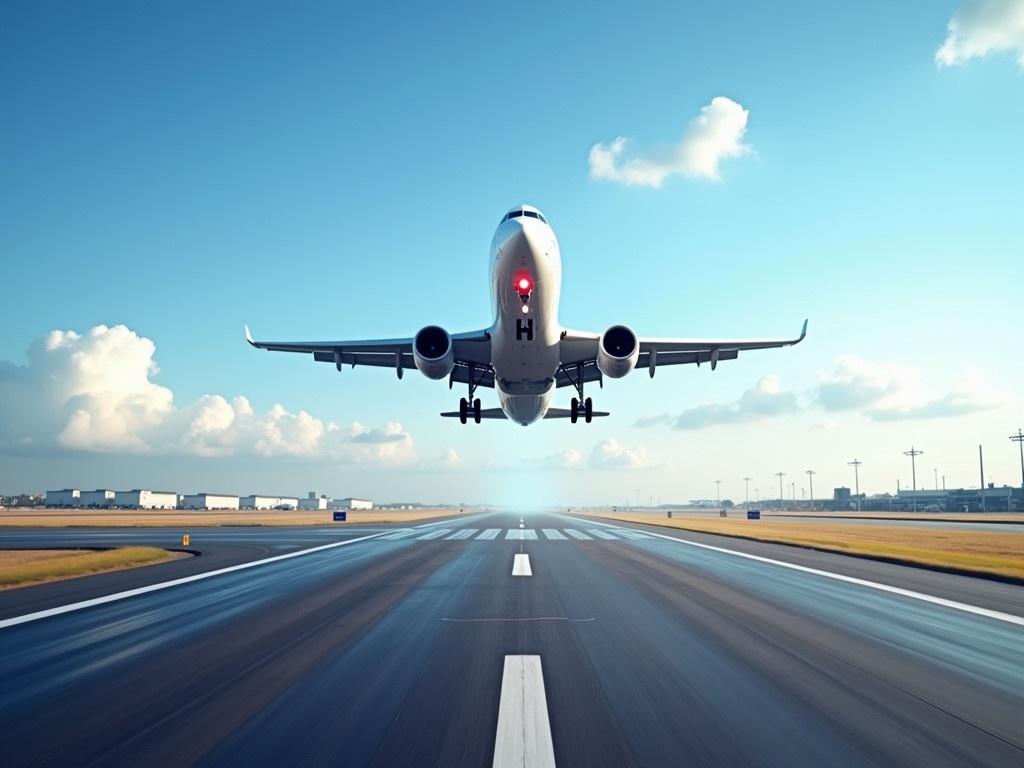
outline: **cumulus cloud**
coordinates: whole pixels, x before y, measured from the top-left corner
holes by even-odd
[[[30,346],[25,367],[0,361],[0,449],[13,450],[62,448],[90,452],[168,453],[213,457],[252,455],[263,457],[304,457],[347,463],[372,462],[452,466],[460,461],[454,450],[424,459],[416,455],[412,438],[397,421],[370,428],[358,422],[344,425],[316,417],[303,410],[292,412],[277,403],[263,413],[256,410],[245,396],[206,395],[182,407],[175,406],[171,390],[152,381],[159,370],[154,360],[155,344],[122,325],[110,327],[99,325],[81,335],[72,331],[54,331]]]
[[[648,457],[645,449],[641,446],[626,447],[613,438],[608,438],[595,445],[589,457],[588,464],[591,468],[600,469],[640,469],[654,466]]]
[[[679,143],[637,148],[630,139],[619,137],[607,144],[599,143],[592,146],[589,155],[590,178],[612,181],[631,186],[660,187],[666,178],[674,175],[715,180],[720,180],[719,164],[723,159],[741,156],[750,152],[750,147],[742,142],[750,113],[736,102],[726,97],[718,96],[701,109],[701,113],[690,122]]]
[[[962,65],[974,58],[981,58],[993,53],[1016,52],[1018,65],[1024,69],[1024,0],[964,0],[947,24],[947,37],[935,54],[935,61],[940,67]]]
[[[996,408],[1006,403],[1008,398],[993,389],[979,372],[968,372],[958,384],[946,394],[936,396],[928,394],[917,369],[895,364],[882,364],[866,360],[855,355],[843,355],[837,359],[833,370],[819,375],[819,382],[813,393],[814,400],[827,411],[859,410],[874,420],[925,419],[957,416]]]
[[[769,375],[761,378],[755,386],[745,391],[737,401],[729,403],[707,403],[687,409],[677,416],[662,415],[639,419],[633,426],[642,427],[668,425],[681,430],[695,430],[719,425],[744,423],[786,414],[799,410],[795,393],[782,390],[778,376]]]

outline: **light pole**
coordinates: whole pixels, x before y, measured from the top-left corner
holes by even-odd
[[[1017,434],[1010,436],[1010,440],[1018,443],[1020,450],[1022,485],[1022,489],[1024,489],[1024,432],[1019,428]]]
[[[720,490],[721,480],[715,480],[716,488],[716,505],[721,507],[720,496]]]
[[[780,493],[779,497],[780,501],[780,510],[785,510],[784,501],[783,482],[782,478],[787,474],[783,472],[777,472],[776,475],[779,479],[779,485]]]
[[[904,455],[910,456],[912,460],[912,477],[913,497],[912,501],[913,507],[913,512],[917,513],[916,481],[916,457],[923,454],[923,451],[915,449],[913,446],[910,450],[904,452]]]
[[[859,467],[864,463],[857,459],[847,463],[847,464],[854,467],[855,473],[855,495],[858,514],[861,510],[861,505],[859,491]]]
[[[752,479],[749,477],[744,477],[743,479],[745,483],[745,504],[749,505],[749,481]]]
[[[813,476],[813,475],[817,473],[813,470],[806,470],[806,474],[808,475],[809,479],[810,510],[814,510]]]
[[[933,471],[935,475],[935,490],[937,491],[939,490],[938,477],[937,468],[933,468]]]

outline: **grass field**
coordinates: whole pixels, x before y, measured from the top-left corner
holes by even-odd
[[[345,525],[344,523],[333,523],[331,511],[224,510],[220,511],[141,510],[47,510],[14,509],[0,511],[0,526],[35,527],[68,527],[72,526],[91,527],[173,527],[188,528],[218,526],[290,526]],[[350,511],[347,524],[400,523],[420,521],[459,514],[458,509],[429,509],[425,510],[382,510]]]
[[[910,564],[955,569],[973,573],[1006,577],[1024,580],[1024,536],[1019,534],[948,529],[901,528],[889,525],[853,525],[823,521],[749,521],[741,517],[718,518],[691,516],[667,518],[660,514],[621,514],[609,513],[590,513],[600,517],[699,532],[718,534],[768,542],[797,545],[846,554],[886,558]]]
[[[161,562],[182,555],[153,547],[127,547],[119,549],[99,551],[87,550],[0,550],[0,589],[23,586],[107,571],[118,570]]]

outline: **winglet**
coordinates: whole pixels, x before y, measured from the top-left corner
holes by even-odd
[[[795,343],[798,343],[804,339],[806,335],[807,331],[808,323],[808,319],[805,319],[802,328],[801,332],[799,337]]]
[[[246,341],[252,346],[256,346],[255,342],[248,326],[244,324],[244,332]]]

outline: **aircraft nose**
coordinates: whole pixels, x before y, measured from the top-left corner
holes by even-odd
[[[506,222],[504,235],[501,245],[502,253],[525,255],[543,253],[544,249],[538,237],[538,233],[523,220],[517,219]]]

